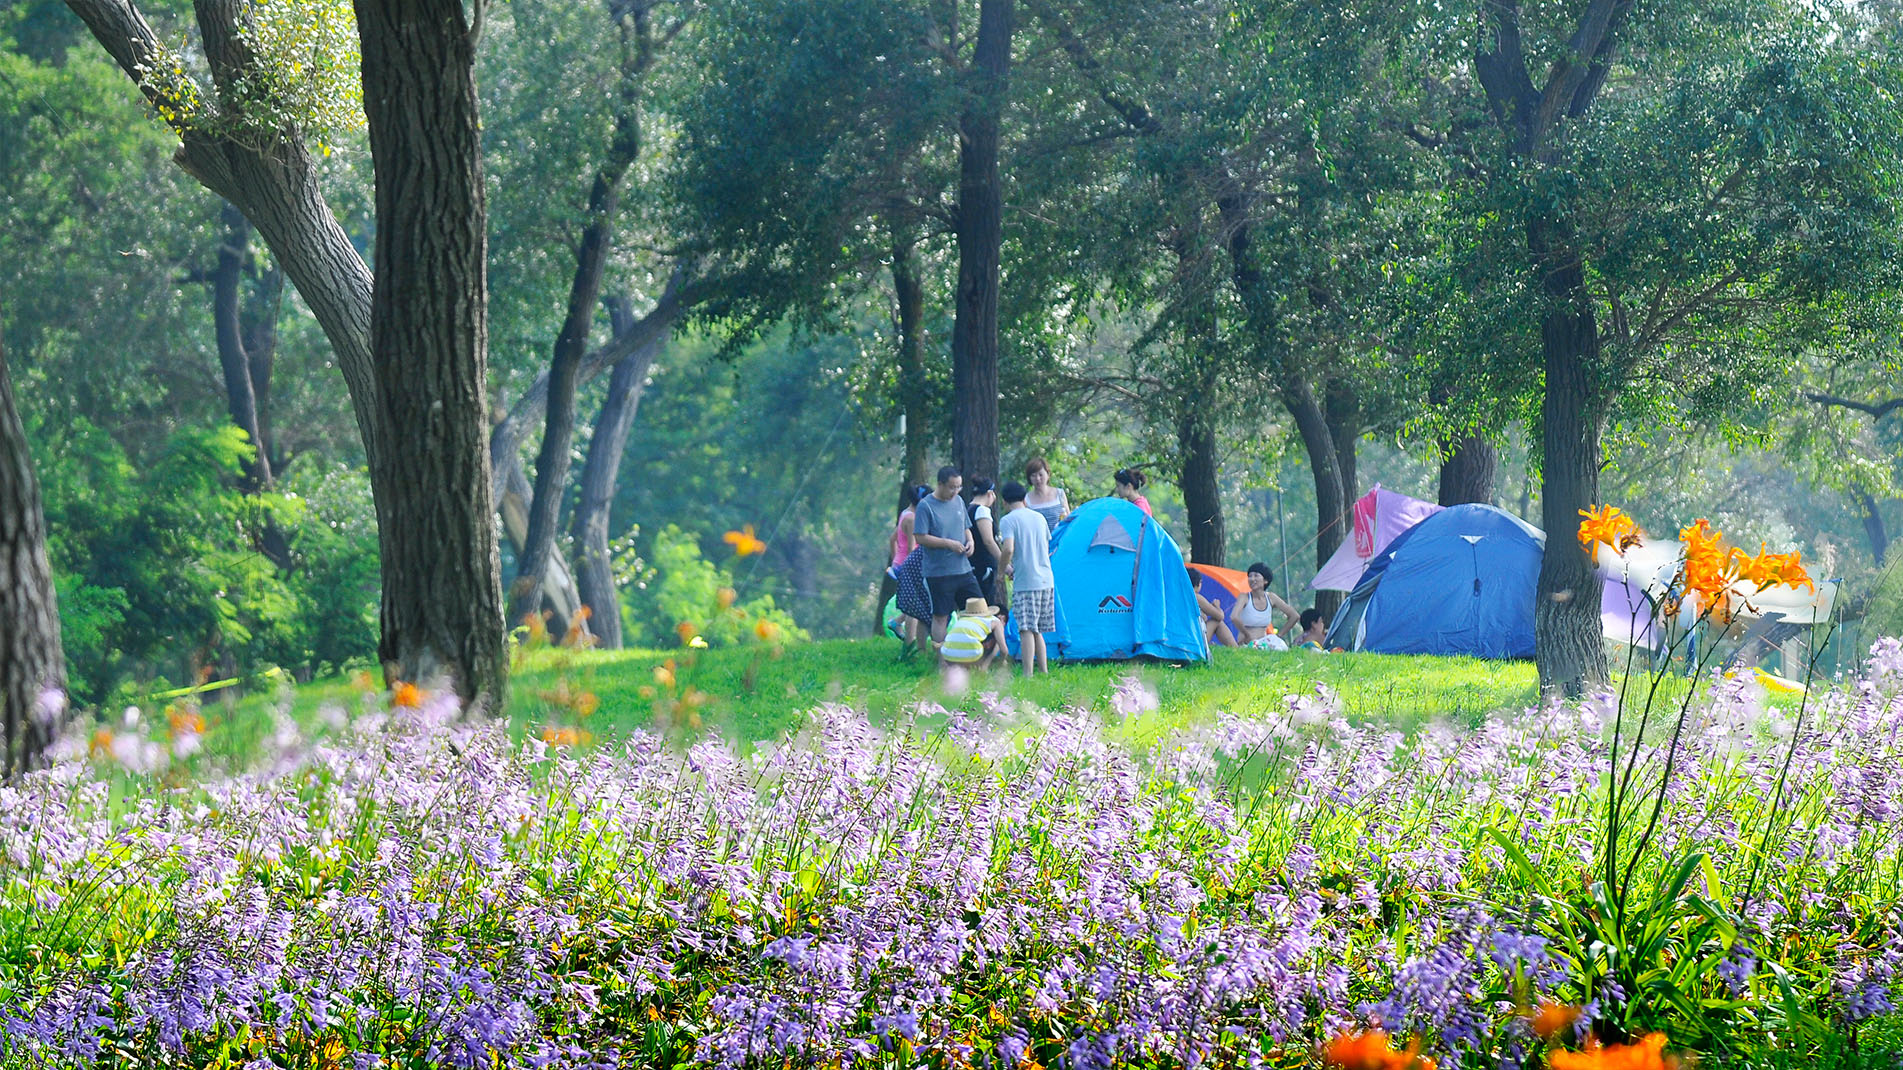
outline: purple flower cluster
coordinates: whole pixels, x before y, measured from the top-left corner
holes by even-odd
[[[1334,695],[1317,691],[1264,718],[1220,715],[1135,754],[1107,739],[1103,713],[1024,710],[986,696],[977,712],[915,711],[951,727],[933,734],[907,722],[882,731],[847,706],[820,705],[801,734],[745,754],[716,738],[679,750],[648,734],[584,753],[511,741],[504,726],[461,723],[448,703],[329,716],[314,736],[287,724],[261,768],[116,799],[82,752],[0,788],[5,961],[21,965],[0,976],[0,1045],[25,1065],[84,1066],[108,1046],[158,1064],[236,1045],[261,1058],[356,1066],[600,1066],[633,1060],[728,1067],[881,1061],[895,1054],[983,1066],[1250,1063],[1367,1025],[1419,1036],[1444,1067],[1512,1065],[1532,1047],[1520,1009],[1542,998],[1585,1005],[1591,1021],[1638,997],[1558,948],[1504,842],[1565,890],[1597,880],[1614,709],[1604,698],[1501,715],[1475,730],[1437,724],[1412,737],[1347,721]],[[1903,926],[1894,888],[1903,770],[1903,652],[1879,644],[1864,680],[1793,717],[1742,686],[1717,686],[1693,710],[1662,791],[1656,857],[1710,853],[1717,896],[1736,903],[1736,943],[1713,949],[1707,996],[1747,1000],[1779,957],[1813,1011],[1839,1022],[1892,1012]],[[1654,728],[1618,755],[1659,784],[1671,739]],[[1154,696],[1129,678],[1107,700],[1116,717],[1145,712]],[[1644,891],[1670,867],[1637,866]]]

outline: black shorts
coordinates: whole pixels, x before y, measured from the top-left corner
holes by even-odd
[[[946,616],[962,611],[969,599],[985,597],[973,573],[968,571],[954,575],[925,577],[930,592],[934,616]]]

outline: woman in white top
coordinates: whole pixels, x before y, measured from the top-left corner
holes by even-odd
[[[1248,645],[1271,649],[1287,649],[1287,642],[1275,634],[1275,618],[1280,613],[1285,628],[1292,633],[1299,621],[1299,613],[1270,589],[1273,578],[1272,570],[1264,563],[1256,562],[1247,567],[1247,576],[1250,589],[1247,595],[1238,599],[1232,607],[1229,618],[1240,641]]]
[[[1065,490],[1050,486],[1051,477],[1048,462],[1039,455],[1031,459],[1025,466],[1027,491],[1024,504],[1043,516],[1049,528],[1054,531],[1059,523],[1070,510]]]

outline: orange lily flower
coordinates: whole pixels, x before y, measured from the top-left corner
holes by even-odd
[[[740,531],[727,531],[722,539],[732,545],[736,556],[743,557],[763,553],[767,544],[756,536],[753,526],[749,524]]]
[[[1590,552],[1596,544],[1602,543],[1617,553],[1621,553],[1640,542],[1635,521],[1616,506],[1602,505],[1588,510],[1580,510],[1579,515],[1584,518],[1579,527],[1578,536],[1582,546]]]
[[[1536,1035],[1542,1039],[1550,1039],[1561,1032],[1573,1026],[1581,1014],[1581,1009],[1575,1006],[1548,1001],[1542,1001],[1538,1007],[1530,1011],[1528,1015],[1531,1027]]]
[[[1419,1055],[1419,1040],[1411,1041],[1405,1050],[1396,1050],[1390,1047],[1388,1034],[1380,1029],[1356,1034],[1340,1034],[1328,1043],[1323,1053],[1323,1064],[1343,1070],[1436,1070],[1435,1060]]]
[[[1552,1070],[1677,1070],[1680,1064],[1678,1059],[1663,1052],[1666,1036],[1660,1032],[1645,1036],[1638,1044],[1602,1046],[1595,1040],[1589,1040],[1585,1049],[1579,1052],[1553,1051],[1548,1062]]]

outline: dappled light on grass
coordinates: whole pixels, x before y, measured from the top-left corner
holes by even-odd
[[[0,793],[10,868],[0,902],[0,940],[16,971],[0,976],[0,1030],[20,1056],[82,1062],[108,1050],[139,1064],[202,1063],[259,1041],[357,1066],[818,1065],[906,1057],[927,1066],[1302,1065],[1627,1067],[1664,1070],[1672,1050],[1781,1051],[1798,1064],[1862,1022],[1890,1011],[1902,958],[1895,873],[1903,754],[1903,645],[1885,644],[1860,687],[1831,694],[1800,730],[1782,731],[1749,680],[1720,680],[1700,700],[1665,793],[1655,852],[1635,859],[1629,918],[1597,881],[1612,706],[1603,699],[1403,732],[1350,720],[1326,688],[1169,730],[1135,753],[1108,734],[1167,700],[1142,676],[1113,678],[1092,708],[1053,709],[975,688],[969,705],[916,708],[881,728],[847,705],[819,704],[796,732],[758,749],[703,735],[678,748],[645,731],[587,748],[580,729],[547,723],[516,744],[501,725],[464,720],[444,693],[401,707],[373,695],[306,732],[285,719],[251,772],[114,795],[108,785],[130,775],[71,739],[55,765]],[[1646,742],[1628,753],[1647,776],[1662,773],[1663,747]]]

